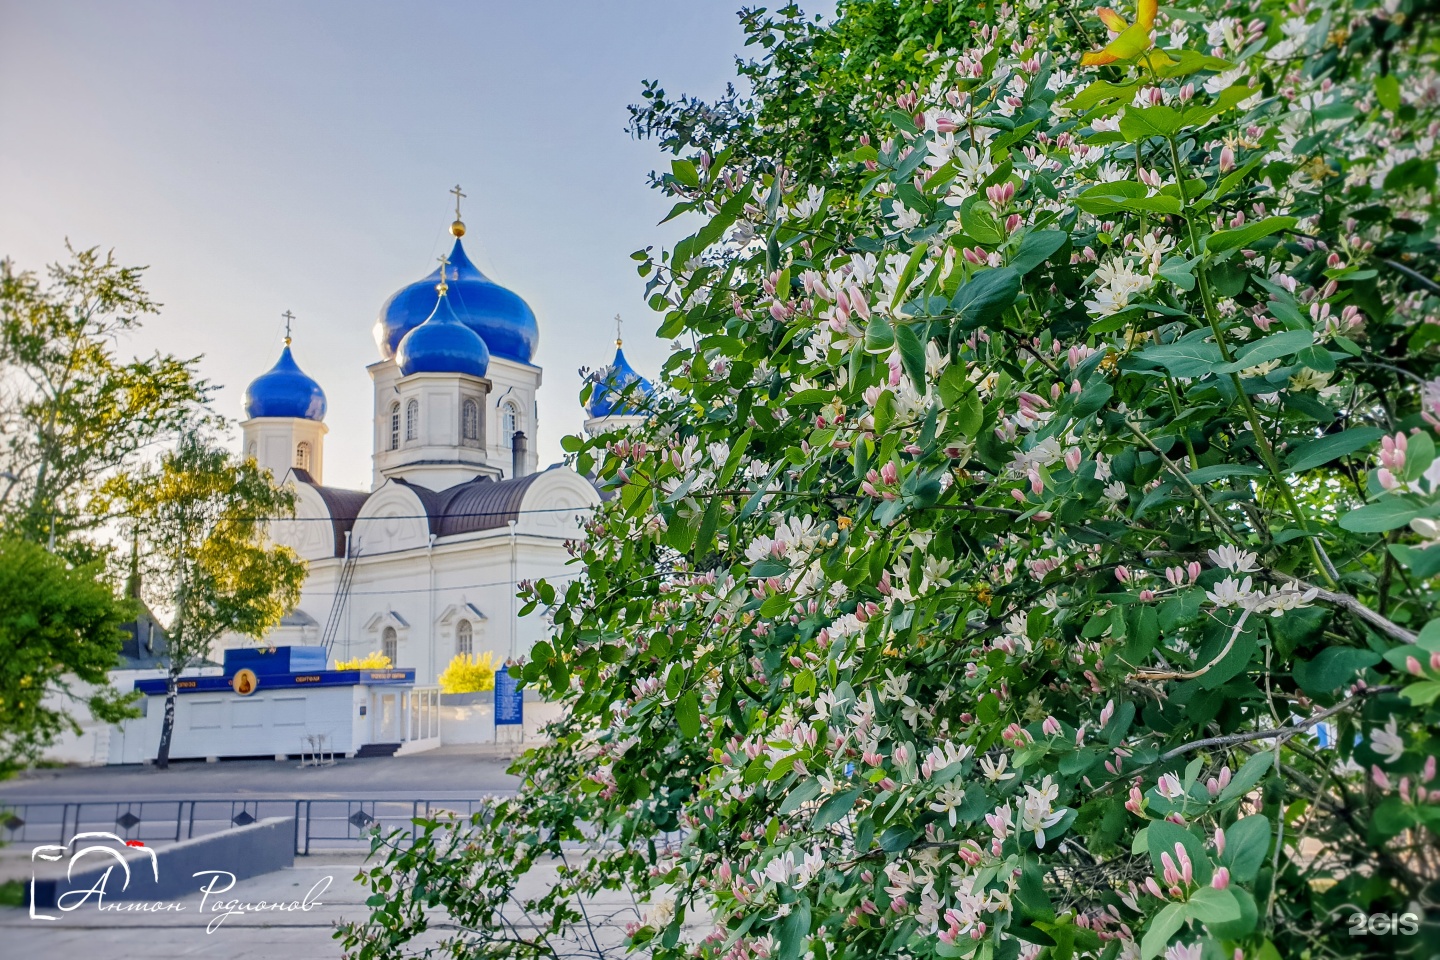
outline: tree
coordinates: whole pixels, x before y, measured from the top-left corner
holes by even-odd
[[[48,286],[31,272],[18,270],[9,259],[0,261],[0,464],[0,522],[9,536],[43,543],[82,560],[95,556],[98,547],[71,539],[103,526],[109,518],[91,502],[105,481],[134,466],[145,451],[176,436],[207,402],[212,389],[196,374],[196,362],[158,353],[148,358],[125,360],[117,349],[122,338],[138,329],[142,318],[159,310],[141,284],[143,268],[120,266],[111,252],[102,257],[96,248],[77,251],[69,246],[71,262],[50,265]]]
[[[612,491],[576,551],[587,577],[525,592],[556,626],[520,674],[569,710],[553,740],[516,763],[523,787],[466,824],[434,817],[369,873],[375,912],[339,935],[359,958],[406,956],[440,910],[454,922],[447,955],[555,956],[577,937],[598,954],[584,907],[598,890],[629,889],[641,903],[626,944],[657,958],[1140,957],[1432,956],[1440,880],[1440,466],[1440,300],[1434,86],[1440,54],[1428,7],[1414,2],[1184,0],[1161,14],[1149,0],[1079,32],[1066,5],[977,6],[972,31],[918,51],[916,83],[874,90],[887,99],[803,177],[779,161],[802,149],[773,129],[772,164],[684,153],[666,175],[687,186],[678,207],[707,221],[672,250],[639,258],[674,349],[650,421],[633,432],[567,441],[577,466]],[[520,878],[553,858],[564,864],[522,931],[506,924]]]
[[[178,680],[184,671],[202,662],[222,634],[233,632],[259,638],[297,604],[306,566],[290,548],[273,544],[267,537],[268,523],[293,513],[294,492],[275,486],[269,474],[249,459],[241,460],[192,430],[155,465],[116,479],[106,491],[115,503],[122,504],[138,544],[144,586],[155,606],[173,612],[167,643],[167,696],[156,765],[167,767],[174,727]]]
[[[93,717],[114,723],[128,714],[124,707],[128,699],[108,688],[108,672],[116,665],[116,654],[123,637],[120,626],[134,615],[130,605],[116,597],[104,579],[99,563],[75,568],[38,545],[18,540],[0,540],[0,692],[0,779],[38,760],[43,750],[66,730],[80,732],[77,723],[59,706],[67,699],[84,699]]]

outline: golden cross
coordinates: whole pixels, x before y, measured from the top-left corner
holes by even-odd
[[[291,324],[295,317],[291,311],[287,309],[281,316],[286,320],[285,335],[285,345],[288,346],[291,344]]]
[[[461,188],[458,184],[453,188],[449,192],[455,196],[456,211],[455,216],[457,221],[461,219],[460,200],[468,195],[461,193]]]
[[[618,313],[615,317],[616,327],[616,338],[615,342],[617,347],[621,347],[623,343],[621,334],[622,326],[622,318]]]
[[[440,271],[440,282],[437,287],[438,292],[443,296],[448,288],[446,270],[449,264],[448,255],[442,254],[438,259],[441,265],[439,269]]]

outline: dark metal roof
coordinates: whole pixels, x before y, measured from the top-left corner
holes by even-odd
[[[413,490],[428,515],[430,533],[440,537],[507,527],[509,520],[518,520],[525,493],[542,473],[533,473],[521,478],[497,481],[482,477],[438,492],[401,480],[395,481]]]
[[[343,557],[345,552],[345,536],[353,527],[358,514],[370,496],[369,492],[322,486],[316,483],[306,470],[294,467],[293,472],[297,479],[312,487],[321,497],[332,520],[333,546],[333,557]]]

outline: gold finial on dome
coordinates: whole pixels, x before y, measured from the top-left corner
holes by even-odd
[[[621,333],[622,325],[622,318],[618,313],[615,317],[616,327],[616,335],[615,344],[619,349],[623,344]]]
[[[288,348],[292,343],[291,333],[291,324],[295,317],[291,311],[287,309],[281,316],[286,320],[285,330],[284,345]]]
[[[442,254],[438,259],[440,263],[440,280],[436,288],[440,296],[444,296],[448,289],[446,269],[450,262],[447,255]]]
[[[456,198],[455,219],[451,224],[450,231],[457,239],[464,236],[466,229],[465,225],[461,219],[460,204],[460,200],[466,196],[461,190],[460,185],[457,185],[449,191]]]

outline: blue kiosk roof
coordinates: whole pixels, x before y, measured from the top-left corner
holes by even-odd
[[[257,690],[367,684],[376,685],[407,685],[415,682],[415,668],[400,668],[349,670],[326,670],[327,659],[324,646],[290,646],[267,648],[234,648],[225,650],[223,676],[180,677],[177,684],[179,693],[232,691],[232,680],[241,669],[249,669],[255,674]],[[167,679],[135,680],[134,689],[148,695],[166,694]]]

